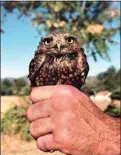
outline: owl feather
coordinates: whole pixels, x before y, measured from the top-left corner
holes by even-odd
[[[72,85],[79,89],[80,89],[83,84],[84,84],[89,70],[89,66],[86,59],[83,48],[79,47],[81,46],[79,41],[78,41],[77,37],[68,33],[60,32],[54,32],[49,34],[42,38],[38,46],[33,59],[31,61],[29,67],[29,73],[28,77],[30,81],[31,85],[31,87],[43,86],[50,85],[63,84],[67,84]]]

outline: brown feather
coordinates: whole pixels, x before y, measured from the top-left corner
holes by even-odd
[[[31,61],[29,67],[29,73],[28,77],[31,83],[31,87],[43,86],[50,85],[63,84],[67,84],[72,85],[79,89],[80,89],[83,84],[84,84],[89,70],[89,66],[86,59],[86,55],[84,53],[83,49],[80,48],[80,44],[75,40],[75,43],[72,45],[66,43],[63,33],[59,33],[55,34],[55,32],[54,35],[52,33],[51,35],[56,38],[52,38],[56,40],[53,44],[57,44],[58,43],[57,41],[60,41],[63,46],[63,50],[62,48],[61,51],[57,51],[57,49],[52,46],[51,45],[46,47],[44,44],[43,39],[42,40],[39,45],[34,57]]]

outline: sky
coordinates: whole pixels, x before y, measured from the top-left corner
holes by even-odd
[[[34,54],[34,53],[39,42],[41,37],[37,32],[35,28],[35,27],[32,26],[31,20],[28,19],[30,18],[22,18],[19,20],[15,14],[8,14],[2,26],[5,32],[1,36],[1,77],[4,78],[8,77],[17,78],[22,76],[26,76],[28,73],[28,68],[31,58],[33,58]],[[120,35],[118,32],[114,38],[115,40],[119,42],[119,44],[109,46],[109,53],[111,60],[112,61],[107,61],[99,57],[97,62],[96,63],[92,57],[88,57],[88,61],[90,68],[90,70],[88,76],[93,76],[98,74],[99,73],[107,70],[107,68],[113,65],[116,69],[120,69]]]

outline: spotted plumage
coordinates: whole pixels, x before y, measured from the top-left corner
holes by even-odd
[[[68,33],[60,32],[53,32],[49,34],[42,38],[38,46],[33,59],[31,61],[29,67],[29,73],[28,77],[30,81],[31,85],[31,87],[43,86],[50,85],[63,84],[67,84],[72,85],[79,89],[80,89],[83,84],[84,84],[89,70],[89,66],[86,59],[86,55],[84,54],[84,50],[79,46],[81,46],[79,41],[77,37]]]

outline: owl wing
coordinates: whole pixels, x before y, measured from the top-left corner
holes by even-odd
[[[78,61],[79,67],[81,70],[82,75],[84,78],[85,80],[89,71],[89,65],[87,61],[86,56],[84,52],[84,50],[82,47],[78,53]]]
[[[39,72],[44,64],[45,60],[45,56],[43,55],[36,55],[31,61],[29,65],[29,73],[28,77],[32,85],[34,85],[34,82]]]

